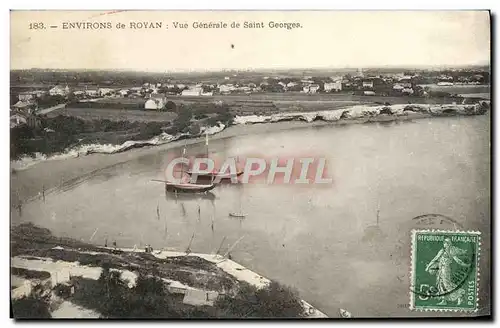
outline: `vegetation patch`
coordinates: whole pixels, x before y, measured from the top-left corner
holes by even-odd
[[[75,288],[75,293],[71,295],[65,294],[67,299],[76,304],[100,312],[105,318],[299,318],[304,316],[304,310],[297,294],[289,288],[274,282],[267,288],[258,289],[247,284],[241,286],[233,298],[228,295],[219,297],[213,306],[191,306],[183,303],[183,295],[169,292],[166,283],[157,277],[147,276],[143,274],[139,275],[136,284],[133,288],[127,288],[127,281],[121,278],[119,273],[104,268],[99,280],[84,279],[80,277],[72,277],[72,284]]]
[[[293,290],[274,282],[265,288],[259,289],[243,281],[239,281],[209,261],[193,256],[181,256],[164,259],[159,259],[148,253],[139,253],[109,250],[69,239],[58,238],[52,235],[49,230],[28,223],[11,228],[12,255],[35,256],[46,257],[56,260],[79,262],[83,265],[101,267],[102,271],[99,280],[85,279],[81,277],[71,277],[70,285],[58,285],[54,287],[54,293],[76,304],[96,311],[108,318],[293,318],[305,316],[299,295]],[[50,295],[36,287],[29,297],[13,301],[13,309],[15,318],[50,318],[49,304]],[[213,306],[191,306],[183,303],[183,294],[169,293],[168,284],[162,279],[171,279],[202,290],[217,291],[221,294]],[[134,288],[128,288],[128,282],[121,277],[121,273],[112,269],[130,270],[138,274]],[[12,273],[28,278],[38,279],[39,275],[45,277],[48,273],[35,273],[30,270],[12,269]],[[102,252],[99,254],[84,254],[83,250]],[[52,249],[56,245],[66,249]],[[73,286],[74,294],[69,286]]]
[[[59,153],[78,146],[88,144],[106,144],[119,145],[129,140],[134,141],[141,141],[148,140],[165,132],[172,135],[177,135],[183,133],[189,133],[193,136],[197,136],[200,131],[200,126],[215,126],[220,122],[227,126],[232,125],[234,116],[227,105],[208,103],[210,104],[177,105],[170,100],[166,105],[165,110],[177,113],[176,118],[172,121],[168,120],[162,121],[131,121],[127,120],[115,121],[106,118],[102,119],[83,119],[70,114],[52,117],[46,116],[40,116],[40,124],[36,126],[21,125],[10,129],[11,137],[10,154],[12,159],[18,159],[23,156],[34,156],[37,152],[48,156]],[[87,103],[87,106],[109,106],[105,103]]]
[[[27,279],[37,279],[42,280],[49,279],[51,276],[49,272],[44,271],[28,270],[29,269],[11,267],[11,275],[13,275],[21,277]]]
[[[32,292],[27,296],[17,299],[13,300],[11,304],[14,318],[19,319],[44,319],[51,318],[50,309],[50,293],[39,284],[33,286]]]

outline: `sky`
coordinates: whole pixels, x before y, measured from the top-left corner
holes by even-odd
[[[490,20],[488,11],[262,11],[126,11],[116,12],[82,11],[11,11],[11,69],[43,68],[54,69],[114,69],[158,72],[167,71],[187,71],[237,69],[282,68],[331,68],[352,67],[357,68],[395,66],[403,67],[422,66],[443,66],[488,65],[490,61]],[[242,27],[244,22],[262,22],[265,28],[194,29],[193,22],[225,22],[230,26],[232,22],[239,22]],[[71,22],[111,23],[112,29],[89,30],[85,29],[63,29],[63,23]],[[162,29],[130,29],[130,22],[162,22]],[[269,22],[299,23],[302,27],[289,30],[269,27]],[[30,29],[30,23],[42,22],[46,29]],[[188,23],[188,29],[174,28],[173,22]],[[125,29],[116,29],[118,23],[125,24]]]

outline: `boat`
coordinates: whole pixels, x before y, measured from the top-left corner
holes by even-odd
[[[197,173],[197,178],[200,179],[209,179],[213,180],[218,179],[223,180],[230,179],[233,177],[239,177],[242,173],[243,175],[243,171],[238,171],[235,173],[230,173],[232,172],[226,173],[221,173],[215,170],[207,173],[203,172],[201,173]],[[196,173],[197,172],[190,171],[185,172],[190,175],[192,175]]]
[[[214,202],[217,198],[215,194],[211,191],[209,191],[201,193],[191,193],[179,192],[171,191],[173,190],[166,185],[165,186],[165,195],[167,198],[172,198],[176,200],[184,200],[188,201],[193,200],[207,200],[211,202]]]
[[[240,218],[245,218],[246,216],[246,214],[242,213],[234,212],[233,212],[229,213],[230,218],[231,217]]]
[[[340,315],[343,318],[352,318],[352,314],[348,311],[344,309],[339,309]]]
[[[243,185],[240,184],[236,186],[239,186],[240,188],[238,200],[238,205],[239,203],[238,210],[236,211],[231,212],[230,211],[229,216],[235,218],[243,219],[247,216],[242,210],[242,201]]]
[[[176,183],[163,180],[161,180],[153,179],[152,181],[156,182],[160,182],[164,183],[167,191],[182,192],[189,193],[193,193],[200,192],[198,193],[207,192],[215,188],[216,185],[212,183],[210,184],[204,184],[182,183]]]
[[[209,180],[213,181],[216,179],[220,180],[218,181],[231,179],[234,177],[238,177],[243,174],[243,170],[239,170],[235,173],[230,172],[226,173],[221,173],[215,169],[211,172],[198,172],[198,173],[191,170],[185,172],[191,176],[195,174],[197,174],[197,179],[204,180]],[[205,142],[207,154],[206,155],[208,159],[209,157],[208,140],[208,133],[205,133]]]
[[[211,190],[215,188],[215,184],[211,183],[207,184],[201,184],[186,182],[182,181],[185,176],[184,173],[184,165],[181,172],[181,182],[174,182],[163,180],[153,179],[152,181],[156,182],[160,182],[165,184],[165,189],[167,192],[169,191],[181,193],[206,193]],[[184,157],[186,153],[186,147],[184,146],[183,153]]]

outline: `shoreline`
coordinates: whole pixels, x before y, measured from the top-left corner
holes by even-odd
[[[45,289],[53,292],[58,285],[70,284],[72,277],[81,277],[85,279],[98,280],[104,269],[103,263],[108,263],[109,270],[119,272],[129,288],[136,286],[137,280],[145,271],[139,268],[153,264],[170,263],[169,265],[152,274],[148,270],[147,275],[153,275],[168,284],[167,289],[171,294],[186,295],[194,291],[207,294],[207,301],[197,305],[214,305],[215,299],[208,301],[208,294],[216,298],[220,295],[230,294],[243,282],[253,286],[257,289],[265,288],[271,284],[271,280],[220,254],[196,253],[162,250],[149,252],[135,248],[127,248],[105,247],[79,242],[75,240],[53,236],[47,229],[28,224],[12,229],[14,250],[10,257],[12,282],[11,295],[13,299],[19,299],[32,293],[32,287],[39,283]],[[305,318],[327,318],[326,314],[299,297],[298,299],[304,311]],[[53,298],[49,307],[57,311],[58,297],[53,293]],[[200,279],[198,273],[204,277],[218,277],[214,280]],[[83,310],[100,311],[92,307]],[[191,275],[175,274],[181,272],[191,273]],[[185,302],[185,295],[183,304],[193,304]],[[203,263],[209,262],[209,267]],[[129,265],[123,265],[123,261]]]
[[[22,169],[13,169],[13,161],[10,162],[11,172],[10,176],[11,202],[12,207],[41,198],[43,189],[46,195],[66,185],[92,176],[98,172],[115,166],[122,165],[141,157],[184,146],[194,145],[204,142],[204,136],[187,139],[177,140],[157,145],[148,145],[138,148],[129,149],[125,151],[113,153],[93,153],[88,155],[50,160],[42,160]],[[257,134],[311,127],[326,126],[341,126],[353,124],[368,124],[372,123],[385,124],[391,124],[425,118],[467,116],[462,114],[446,115],[434,115],[430,113],[416,112],[407,112],[403,115],[391,115],[381,114],[374,116],[356,117],[332,120],[323,117],[329,113],[340,117],[341,110],[320,112],[288,113],[283,116],[271,116],[266,120],[259,119],[251,124],[238,124],[232,125],[210,136],[211,141],[253,134]],[[297,115],[305,115],[304,119],[297,119]]]

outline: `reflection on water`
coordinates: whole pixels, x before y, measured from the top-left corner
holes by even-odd
[[[338,316],[339,308],[348,309],[355,317],[372,316],[400,316],[419,315],[400,305],[408,303],[410,259],[409,253],[411,229],[423,227],[411,218],[428,213],[440,213],[452,218],[465,229],[479,229],[487,240],[490,226],[489,116],[459,118],[437,118],[388,125],[376,124],[312,127],[210,141],[210,151],[220,157],[262,153],[278,156],[301,155],[313,151],[326,157],[335,184],[326,186],[253,184],[243,185],[221,184],[207,194],[177,194],[166,192],[163,184],[150,181],[162,178],[166,157],[179,155],[179,149],[161,151],[107,170],[106,175],[77,183],[63,193],[47,195],[45,202],[38,201],[24,205],[21,216],[16,210],[12,214],[12,222],[32,221],[50,229],[57,235],[74,237],[102,245],[115,240],[118,246],[141,247],[150,243],[155,249],[168,248],[182,251],[230,253],[234,260],[268,277],[296,287],[304,298],[331,316]],[[247,214],[246,219],[235,219],[228,215],[238,209]],[[203,151],[203,145],[188,147],[188,153],[195,154]],[[482,254],[484,271],[488,271],[488,255]],[[489,246],[486,239],[483,249],[488,253]]]

